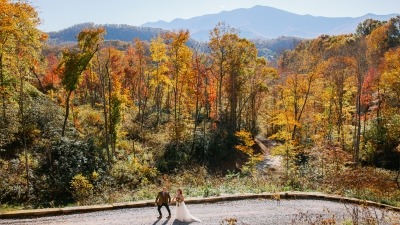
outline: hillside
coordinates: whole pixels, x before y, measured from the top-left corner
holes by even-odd
[[[48,43],[55,45],[59,45],[69,43],[75,43],[77,34],[83,29],[97,27],[104,27],[106,30],[106,34],[104,37],[108,45],[112,46],[120,50],[125,50],[133,39],[138,38],[141,40],[149,42],[153,38],[166,31],[162,29],[145,27],[138,27],[126,25],[110,24],[100,25],[92,23],[85,23],[81,24],[78,24],[68,28],[55,32],[50,32]],[[292,50],[303,38],[282,36],[271,39],[253,39],[252,41],[258,50],[259,56],[263,56],[271,61],[275,61],[280,53],[285,50]],[[199,47],[205,52],[209,51],[206,43],[190,38],[187,45],[194,48]],[[208,38],[203,41],[208,41]]]
[[[121,24],[109,24],[99,25],[92,23],[84,23],[82,24],[78,24],[68,28],[59,31],[53,32],[49,32],[49,43],[54,44],[59,44],[71,42],[76,42],[76,36],[81,30],[85,28],[100,27],[104,27],[106,30],[105,40],[118,40],[122,41],[129,42],[136,38],[138,38],[142,40],[149,41],[164,31],[158,28],[139,27]]]
[[[178,30],[157,37],[157,29],[112,25],[81,24],[52,35],[54,42],[72,42],[67,46],[43,44],[43,32],[37,28],[40,21],[34,7],[20,1],[2,1],[0,8],[9,10],[0,19],[0,189],[0,214],[6,210],[108,204],[153,199],[159,190],[166,187],[173,192],[181,187],[188,197],[225,196],[229,194],[298,191],[320,192],[373,201],[400,207],[400,72],[400,15],[386,22],[369,20],[359,26],[356,34],[342,35],[321,35],[316,38],[307,40],[285,36],[275,39],[245,39],[224,26],[217,26],[208,42],[191,42],[190,31]],[[282,159],[280,167],[268,167],[272,161],[268,153]],[[257,57],[257,53],[277,60],[273,62]],[[69,38],[79,35],[79,43]],[[143,40],[131,43],[134,36]],[[257,145],[261,140],[267,148]],[[289,52],[284,48],[295,48]]]
[[[270,39],[257,39],[251,40],[255,45],[258,51],[258,56],[267,58],[270,62],[275,63],[281,53],[286,50],[292,50],[304,39],[295,37],[287,37],[283,36],[278,38]]]
[[[192,38],[203,41],[207,40],[210,30],[219,22],[223,21],[230,26],[239,30],[242,37],[253,39],[258,38],[276,38],[280,36],[291,36],[305,38],[315,38],[322,34],[334,35],[352,33],[354,32],[358,24],[366,19],[370,18],[378,20],[386,20],[396,16],[396,14],[384,15],[379,15],[369,14],[359,17],[352,18],[350,17],[338,17],[334,18],[326,17],[320,17],[308,15],[300,15],[274,8],[265,6],[256,6],[249,9],[238,9],[230,11],[226,11],[216,14],[212,14],[195,17],[188,19],[175,19],[170,22],[162,21],[145,23],[141,26],[146,27],[160,28],[168,30],[183,29],[189,29],[192,34]]]

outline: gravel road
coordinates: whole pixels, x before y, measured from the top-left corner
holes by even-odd
[[[339,220],[352,218],[349,212],[353,210],[355,206],[341,203],[321,200],[281,200],[280,203],[269,199],[254,199],[250,200],[231,201],[205,204],[187,204],[190,211],[195,216],[202,219],[202,223],[190,223],[193,224],[216,224],[220,225],[223,220],[227,218],[237,218],[237,224],[243,225],[292,224],[309,224],[325,218],[332,218],[333,215]],[[175,206],[171,206],[172,217],[169,221],[165,217],[167,213],[165,208],[162,208],[164,216],[161,220],[157,220],[158,213],[155,207],[135,208],[68,215],[25,219],[13,219],[0,220],[0,224],[25,225],[87,225],[91,224],[102,225],[137,225],[141,224],[160,225],[174,225],[189,224],[179,222],[174,219],[175,211]],[[378,209],[364,209],[358,214],[363,215],[370,213],[373,217],[382,219],[379,224],[394,224],[399,221],[400,213],[388,212]],[[385,218],[385,223],[382,218]]]

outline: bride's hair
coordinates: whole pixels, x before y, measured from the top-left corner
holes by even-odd
[[[183,193],[182,194],[182,189],[178,189],[179,194],[182,195]]]

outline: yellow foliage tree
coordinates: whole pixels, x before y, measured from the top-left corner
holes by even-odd
[[[255,171],[257,163],[261,161],[261,158],[259,154],[254,154],[253,147],[255,144],[255,142],[250,132],[244,130],[240,130],[235,133],[235,136],[240,140],[241,144],[239,145],[235,145],[235,149],[244,153],[248,155],[249,157],[249,161],[244,164],[241,169],[242,170],[242,174],[249,175],[253,174]]]
[[[243,130],[235,132],[235,136],[243,143],[241,145],[237,145],[236,144],[235,149],[247,154],[248,155],[251,157],[251,155],[252,157],[254,152],[252,147],[255,143],[255,142],[252,137],[250,132]]]

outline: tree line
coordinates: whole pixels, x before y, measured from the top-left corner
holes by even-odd
[[[338,148],[352,154],[352,161],[358,165],[371,165],[394,169],[399,168],[399,107],[398,103],[399,99],[397,83],[399,68],[400,16],[387,21],[380,21],[368,19],[359,24],[354,34],[333,36],[323,35],[317,38],[301,42],[294,50],[285,52],[281,55],[278,67],[279,78],[272,91],[267,109],[267,119],[266,128],[271,136],[286,143],[294,154],[299,152],[310,151],[311,146],[322,146],[329,149]]]
[[[255,135],[258,131],[258,112],[268,91],[268,83],[277,77],[277,71],[263,58],[257,57],[257,49],[253,43],[238,36],[237,31],[222,23],[210,32],[209,53],[202,51],[203,45],[188,47],[189,32],[182,30],[164,33],[148,42],[136,39],[124,50],[119,50],[104,43],[105,30],[100,27],[84,29],[77,35],[77,44],[64,47],[49,47],[45,42],[47,36],[36,27],[41,23],[34,8],[26,2],[13,2],[2,0],[1,9],[7,16],[1,19],[0,69],[1,125],[2,171],[15,165],[18,169],[2,174],[8,183],[2,189],[6,200],[13,199],[14,187],[26,187],[26,196],[45,186],[53,197],[70,192],[69,185],[75,175],[82,173],[87,177],[94,172],[102,171],[104,177],[116,170],[121,161],[131,164],[131,159],[140,160],[143,165],[138,165],[152,180],[154,167],[161,172],[169,173],[184,166],[203,165],[216,168],[220,166],[217,162],[224,160],[228,163],[222,167],[231,168],[240,154],[234,148],[239,139],[235,134],[238,130],[245,130]],[[15,175],[22,179],[14,180],[9,179]]]
[[[221,22],[210,33],[206,52],[203,45],[188,45],[190,34],[184,30],[161,33],[149,41],[135,39],[125,48],[116,48],[104,41],[105,29],[101,27],[84,28],[76,37],[78,43],[65,46],[47,46],[46,41],[47,35],[36,27],[41,23],[34,8],[24,1],[0,0],[0,11],[4,16],[0,18],[0,101],[1,105],[0,132],[0,176],[5,183],[0,186],[0,192],[6,201],[26,201],[36,196],[38,202],[50,202],[57,198],[61,202],[75,197],[71,184],[78,185],[80,178],[97,184],[96,188],[128,186],[134,188],[155,180],[158,173],[176,173],[183,168],[199,165],[220,170],[239,169],[237,164],[252,159],[251,138],[260,133],[281,143],[286,161],[306,159],[314,151],[329,151],[330,157],[340,160],[341,151],[350,154],[355,165],[372,165],[394,169],[399,167],[400,118],[399,113],[399,72],[400,16],[387,21],[366,20],[358,26],[354,34],[331,36],[325,35],[298,43],[295,49],[282,52],[276,66],[271,65],[264,56],[260,58],[255,44],[239,36],[236,30]]]

